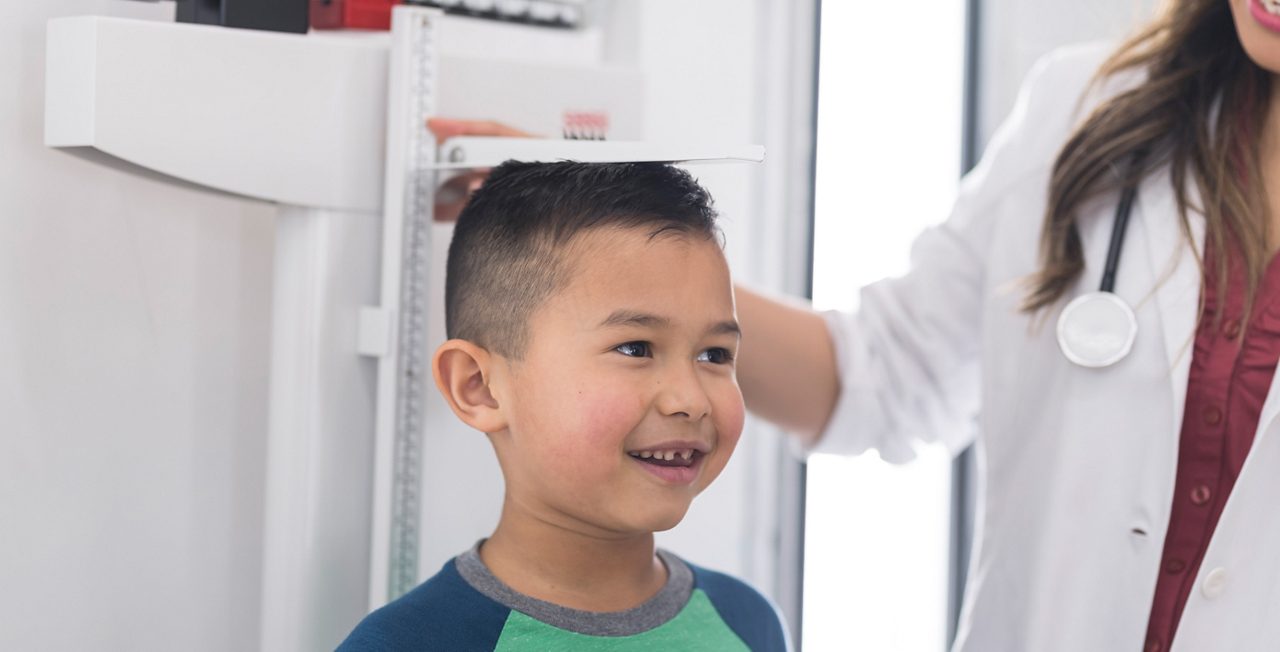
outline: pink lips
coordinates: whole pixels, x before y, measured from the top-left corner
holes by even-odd
[[[629,458],[635,463],[639,465],[646,471],[666,482],[674,485],[685,486],[692,484],[698,476],[704,455],[699,452],[694,454],[689,466],[659,466],[634,457]]]
[[[1269,13],[1262,4],[1261,0],[1250,0],[1249,4],[1250,12],[1254,19],[1263,27],[1273,32],[1280,33],[1280,16]]]

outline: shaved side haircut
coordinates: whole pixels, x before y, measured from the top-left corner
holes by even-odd
[[[540,305],[568,283],[570,272],[563,254],[576,237],[590,230],[610,227],[622,229],[647,228],[650,239],[666,234],[717,239],[720,233],[716,224],[717,215],[710,195],[686,171],[664,163],[518,163],[509,161],[494,169],[460,214],[448,253],[446,287],[446,324],[448,337],[467,340],[509,358],[520,359],[526,342],[528,321]]]

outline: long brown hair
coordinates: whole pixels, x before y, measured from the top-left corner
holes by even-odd
[[[1259,133],[1269,105],[1271,74],[1250,60],[1238,38],[1228,3],[1223,0],[1165,0],[1155,20],[1127,41],[1101,66],[1096,81],[1126,70],[1145,71],[1145,82],[1100,104],[1066,142],[1054,163],[1041,242],[1041,267],[1032,277],[1022,308],[1031,314],[1051,306],[1066,294],[1084,270],[1083,252],[1076,222],[1080,208],[1091,199],[1135,185],[1152,172],[1169,164],[1183,234],[1190,239],[1188,207],[1201,211],[1206,219],[1206,246],[1219,253],[1229,244],[1240,256],[1247,272],[1246,305],[1251,305],[1259,276],[1267,262],[1267,223],[1259,157]],[[1215,269],[1220,288],[1226,288],[1228,255],[1217,255]],[[1202,205],[1189,207],[1188,187],[1195,182]]]

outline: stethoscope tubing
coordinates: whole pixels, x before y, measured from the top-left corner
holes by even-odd
[[[1117,207],[1113,223],[1109,246],[1100,287],[1101,292],[1114,293],[1115,284],[1118,267],[1129,220],[1137,192],[1137,182],[1125,187]]]

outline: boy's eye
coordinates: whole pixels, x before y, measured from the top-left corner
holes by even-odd
[[[626,356],[633,357],[650,357],[650,345],[646,342],[629,342],[617,346],[614,350]]]
[[[733,354],[727,349],[717,347],[705,350],[696,358],[701,362],[708,362],[714,364],[727,364],[733,360]]]

